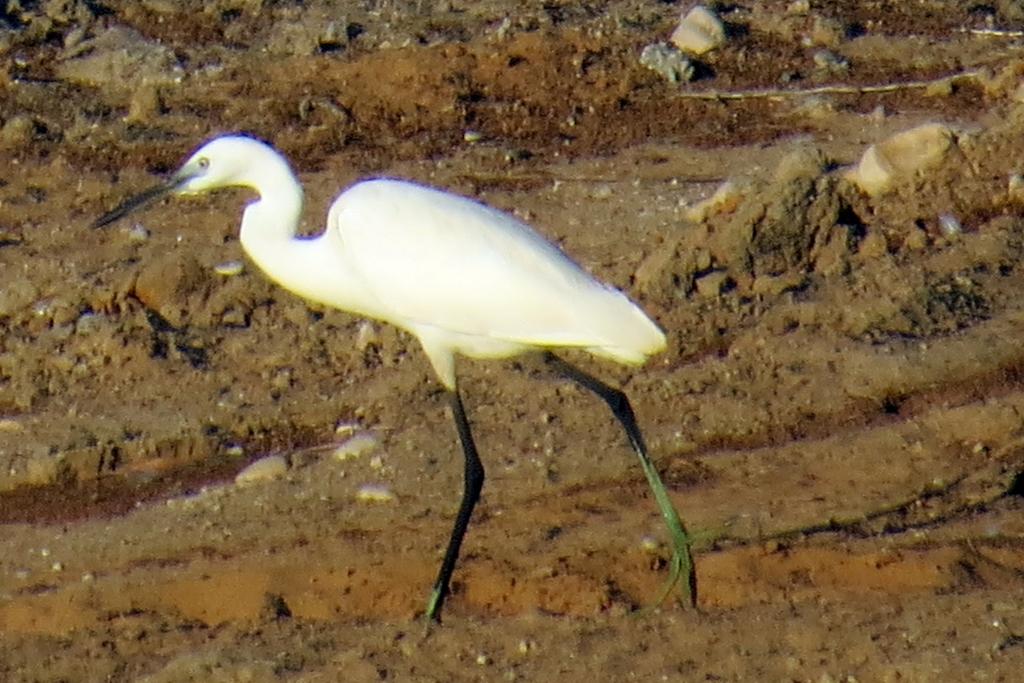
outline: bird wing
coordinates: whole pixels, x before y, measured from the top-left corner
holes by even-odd
[[[622,314],[627,307],[631,316],[639,314],[647,325],[654,326],[622,293],[596,281],[549,242],[515,218],[471,200],[404,181],[376,180],[360,183],[343,193],[331,208],[327,227],[340,240],[345,261],[380,305],[386,320],[405,327],[426,325],[462,335],[482,336],[528,344],[594,346],[616,343],[615,335],[623,326]]]

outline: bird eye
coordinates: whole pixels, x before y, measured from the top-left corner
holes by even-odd
[[[208,168],[210,163],[209,159],[206,157],[200,157],[197,162],[199,167],[204,170]]]

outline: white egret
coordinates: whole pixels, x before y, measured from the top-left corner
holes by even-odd
[[[304,199],[302,189],[286,160],[268,145],[246,136],[223,136],[204,144],[164,183],[129,200],[94,223],[102,226],[167,193],[194,194],[232,185],[255,190],[259,198],[245,206],[239,237],[245,252],[274,282],[307,299],[396,325],[417,337],[448,394],[465,460],[464,491],[447,549],[425,611],[428,620],[438,620],[468,523],[485,479],[456,381],[455,354],[478,358],[502,358],[540,349],[554,367],[603,399],[618,419],[638,457],[668,529],[672,547],[671,574],[661,599],[682,579],[681,593],[693,603],[696,585],[689,537],[651,461],[626,395],[555,356],[551,349],[576,348],[623,363],[637,365],[666,346],[663,332],[621,292],[592,278],[555,246],[512,216],[469,199],[402,180],[376,179],[359,182],[341,194],[329,209],[325,232],[310,239],[295,236]]]

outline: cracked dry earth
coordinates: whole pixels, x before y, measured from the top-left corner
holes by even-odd
[[[340,681],[583,680],[1018,681],[1024,661],[1024,303],[1024,192],[1021,3],[766,2],[718,7],[730,33],[727,45],[700,58],[695,82],[673,85],[638,64],[643,46],[667,38],[682,7],[655,1],[521,2],[18,1],[0,11],[0,681]],[[590,396],[542,373],[532,360],[461,364],[462,389],[489,477],[462,554],[443,625],[426,632],[419,620],[461,490],[461,457],[442,394],[414,340],[390,328],[304,304],[246,264],[235,234],[245,192],[160,203],[105,231],[89,222],[175,165],[203,139],[232,130],[269,139],[290,157],[308,190],[303,232],[315,233],[339,188],[374,174],[412,178],[484,200],[527,219],[597,276],[627,291],[668,333],[669,350],[638,370],[572,357],[629,394],[676,506],[697,536],[698,609],[654,601],[667,574],[662,525],[639,468],[611,415]],[[943,157],[871,197],[858,190],[846,171],[871,144],[925,122],[943,122],[955,133]],[[234,476],[249,464],[277,454],[285,463],[279,475],[236,486]],[[366,485],[391,497],[366,500]]]

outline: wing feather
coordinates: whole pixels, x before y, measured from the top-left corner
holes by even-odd
[[[636,345],[637,332],[642,328],[650,346],[651,327],[660,338],[662,333],[620,292],[595,280],[542,236],[511,216],[468,199],[400,180],[373,180],[357,184],[340,196],[331,209],[329,227],[341,241],[349,265],[384,309],[384,318],[401,326],[429,325],[462,335],[474,335],[538,345],[608,346]]]

